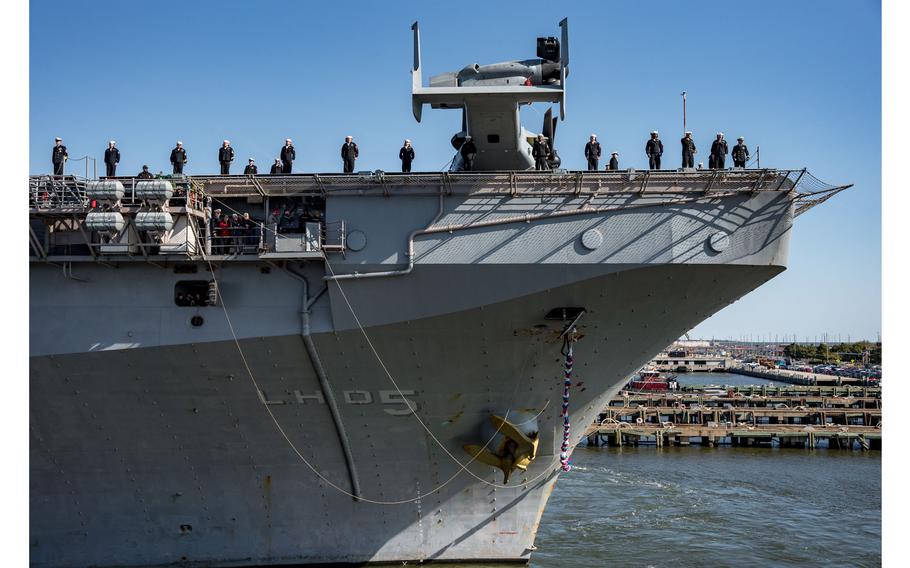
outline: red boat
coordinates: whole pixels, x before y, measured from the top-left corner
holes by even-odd
[[[678,390],[678,383],[675,375],[664,376],[659,372],[655,370],[640,370],[638,379],[632,379],[627,386],[627,390],[646,391],[653,391]]]

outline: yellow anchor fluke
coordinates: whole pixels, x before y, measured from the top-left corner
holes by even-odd
[[[499,416],[495,415],[491,415],[490,420],[494,427],[496,428],[508,438],[517,444],[513,453],[517,466],[526,469],[527,465],[536,457],[536,453],[538,446],[538,438],[535,431],[533,438],[527,435],[510,422]]]
[[[526,434],[513,424],[499,416],[492,415],[489,420],[501,435],[491,449],[475,444],[466,444],[462,448],[476,460],[500,469],[504,475],[503,483],[507,484],[512,472],[516,469],[526,470],[531,461],[535,458],[538,445],[537,431],[532,431]]]
[[[472,444],[464,444],[463,449],[476,460],[489,465],[500,468],[502,467],[502,458],[494,454],[487,449],[481,446]]]

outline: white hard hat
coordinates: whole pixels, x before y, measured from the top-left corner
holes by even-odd
[[[110,139],[109,144],[113,145],[117,143],[116,142],[115,140],[111,140]]]
[[[62,141],[62,138],[58,137],[57,138],[56,136],[55,141]]]
[[[615,151],[610,154],[612,155],[618,155],[618,152],[615,152]]]
[[[719,132],[718,131],[717,136],[724,136],[724,133],[723,132]]]
[[[286,142],[292,142],[292,141],[289,137],[288,139],[287,137]]]
[[[651,131],[651,133],[652,135],[657,134],[658,134],[658,131],[654,130],[656,131]]]
[[[182,145],[182,141],[179,140],[175,143],[178,145]]]
[[[591,134],[590,135],[590,136],[596,138],[597,135],[593,133]]]

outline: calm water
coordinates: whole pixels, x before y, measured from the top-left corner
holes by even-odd
[[[580,446],[573,453],[574,470],[560,477],[541,524],[531,564],[533,568],[561,568],[603,566],[636,567],[719,566],[879,566],[881,562],[881,452],[752,448],[651,447],[595,448]]]
[[[678,382],[682,385],[727,385],[731,386],[752,385],[784,385],[788,384],[759,378],[729,373],[712,373],[694,372],[692,373],[681,373],[677,375]]]

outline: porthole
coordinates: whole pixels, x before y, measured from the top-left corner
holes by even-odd
[[[203,317],[199,315],[191,316],[190,323],[192,326],[197,328],[202,326],[204,322],[204,318]]]

